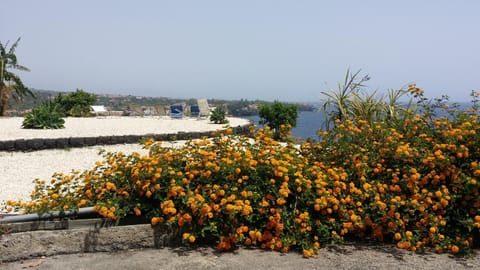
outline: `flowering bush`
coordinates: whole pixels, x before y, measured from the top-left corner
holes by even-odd
[[[457,254],[467,254],[480,240],[480,183],[477,179],[480,175],[480,130],[478,110],[453,113],[451,118],[435,118],[418,115],[406,119],[395,127],[385,122],[370,123],[364,120],[350,120],[338,121],[333,129],[321,133],[321,140],[299,146],[274,140],[269,129],[252,130],[253,139],[231,134],[231,129],[215,137],[191,141],[181,148],[167,148],[151,140],[144,143],[150,154],[143,156],[139,154],[109,153],[90,170],[66,175],[57,173],[49,183],[37,179],[31,202],[9,202],[10,206],[23,209],[27,212],[73,209],[91,205],[102,216],[114,219],[131,214],[148,217],[153,225],[167,223],[181,227],[185,243],[215,243],[220,251],[230,250],[239,245],[253,246],[285,252],[293,248],[301,251],[305,257],[313,256],[324,243],[341,243],[345,237],[367,238],[382,242],[393,242],[400,248],[419,252],[429,247],[438,252],[448,251]]]

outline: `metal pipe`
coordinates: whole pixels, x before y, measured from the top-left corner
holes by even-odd
[[[45,220],[49,220],[57,218],[64,218],[66,217],[91,215],[95,214],[93,207],[87,207],[83,208],[73,211],[57,211],[35,214],[13,215],[9,216],[5,216],[2,218],[0,218],[0,224],[14,223],[23,222],[27,222]]]

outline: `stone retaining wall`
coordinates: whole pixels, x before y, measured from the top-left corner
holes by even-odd
[[[212,131],[207,131],[205,132],[183,132],[164,134],[127,135],[122,135],[118,136],[114,135],[110,136],[88,137],[53,138],[19,139],[16,140],[0,141],[0,151],[23,151],[21,152],[34,151],[48,149],[57,149],[83,147],[98,145],[129,144],[139,143],[141,140],[146,139],[153,138],[158,141],[168,141],[193,139],[211,136]],[[232,127],[234,133],[248,135],[251,123],[243,126]]]
[[[181,242],[181,236],[178,229],[172,226],[164,225],[152,226],[149,224],[126,226],[104,227],[102,224],[78,229],[56,230],[45,230],[16,233],[7,234],[0,238],[0,269],[2,263],[44,256],[51,256],[59,254],[71,254],[89,252],[111,252],[121,250],[170,247],[179,246]]]

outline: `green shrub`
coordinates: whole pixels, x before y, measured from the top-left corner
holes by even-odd
[[[33,109],[32,112],[28,113],[24,116],[24,120],[21,126],[26,129],[55,129],[64,128],[64,124],[63,113],[61,112],[61,108],[59,104],[48,101],[43,103],[39,106]]]
[[[88,93],[81,89],[78,89],[74,92],[70,93],[65,96],[61,95],[61,94],[55,98],[54,102],[59,104],[66,116],[81,117],[87,117],[92,116],[91,111],[91,105],[94,105],[96,101],[96,95]]]
[[[280,102],[276,101],[271,104],[264,104],[260,107],[259,111],[259,115],[262,119],[261,123],[268,125],[274,132],[274,139],[280,139],[284,138],[288,135],[291,128],[296,126],[297,116],[298,116],[297,109],[295,105],[284,104]]]
[[[226,118],[226,113],[223,107],[216,107],[211,113],[210,117],[210,121],[214,122],[216,124],[224,124],[228,123],[228,120]]]

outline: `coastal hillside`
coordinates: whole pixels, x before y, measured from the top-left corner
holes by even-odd
[[[97,98],[97,104],[105,106],[114,111],[127,111],[132,106],[143,106],[170,105],[178,103],[184,103],[188,105],[193,105],[197,103],[197,99],[186,99],[163,97],[153,97],[129,95],[103,94],[95,94]],[[257,109],[259,105],[267,102],[268,101],[256,100],[248,100],[246,99],[236,100],[208,99],[208,102],[211,107],[223,106],[227,108],[228,114],[235,116],[248,116],[257,115]],[[11,107],[9,111],[9,115],[21,115],[25,112],[37,106],[43,102],[54,98],[60,94],[65,94],[69,92],[64,92],[49,90],[31,89],[35,95],[35,98],[29,96],[25,97],[24,102],[20,103],[11,102]],[[297,105],[299,111],[314,111],[317,107],[313,104],[309,103],[291,103]]]

